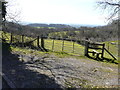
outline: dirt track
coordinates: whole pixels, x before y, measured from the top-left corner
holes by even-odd
[[[91,87],[111,87],[115,86],[115,88],[118,84],[118,69],[117,65],[113,64],[109,64],[92,60],[81,59],[71,58],[59,58],[56,56],[47,54],[39,56],[30,55],[23,55],[17,52],[13,52],[15,53],[9,54],[6,58],[4,55],[3,60],[3,72],[12,80],[16,87],[21,88],[59,88],[64,87],[77,88],[86,87],[84,88]]]

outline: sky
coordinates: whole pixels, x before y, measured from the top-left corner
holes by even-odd
[[[51,24],[49,23],[66,24],[82,24],[99,25],[103,25],[107,24],[105,17],[106,15],[102,12],[101,11],[103,10],[97,9],[96,5],[96,1],[98,0],[6,0],[9,2],[8,6],[9,8],[7,9],[8,13],[10,13],[11,16],[15,16],[16,14],[16,19],[20,19],[18,20],[22,22],[39,23],[44,23]]]

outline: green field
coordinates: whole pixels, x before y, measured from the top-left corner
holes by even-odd
[[[51,50],[51,51],[57,51],[58,52],[59,51],[59,52],[74,53],[74,54],[79,54],[80,56],[83,56],[84,55],[84,46],[81,45],[76,43],[76,42],[72,42],[72,41],[64,41],[64,45],[63,45],[63,41],[62,40],[54,40],[54,41],[52,39],[45,39],[45,48],[49,49],[49,50]],[[55,43],[53,44],[53,42]],[[53,46],[54,45],[54,46]]]
[[[57,27],[35,27],[39,29],[40,28],[46,28],[51,29],[55,29]]]
[[[61,38],[68,37],[70,38],[73,37],[67,34],[74,33],[74,35],[76,35],[81,31],[61,31],[59,32],[53,32],[49,33],[48,37],[52,37],[56,36]]]

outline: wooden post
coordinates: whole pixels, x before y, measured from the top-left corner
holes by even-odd
[[[41,47],[44,48],[44,39],[45,38],[41,37]]]
[[[22,35],[22,47],[24,47],[24,35]]]
[[[101,57],[103,60],[104,56],[104,55],[105,43],[103,44],[102,53]]]
[[[63,39],[62,48],[62,53],[64,50],[64,41]]]
[[[74,52],[74,44],[75,42],[73,40],[73,54]]]
[[[54,51],[54,38],[53,40],[52,47],[52,51]]]
[[[37,36],[37,45],[39,48],[39,36]]]
[[[85,41],[85,54],[83,55],[88,56],[88,50],[89,42],[87,41]]]
[[[11,32],[10,40],[10,44],[12,44],[13,38],[12,39],[12,34]]]

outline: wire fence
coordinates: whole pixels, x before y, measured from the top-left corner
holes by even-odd
[[[45,48],[50,50],[53,51],[59,52],[57,51],[61,52],[72,53],[83,55],[84,55],[84,46],[77,43],[77,40],[72,40],[66,41],[69,39],[62,39],[64,40],[60,39],[62,40],[50,39],[45,39]]]

